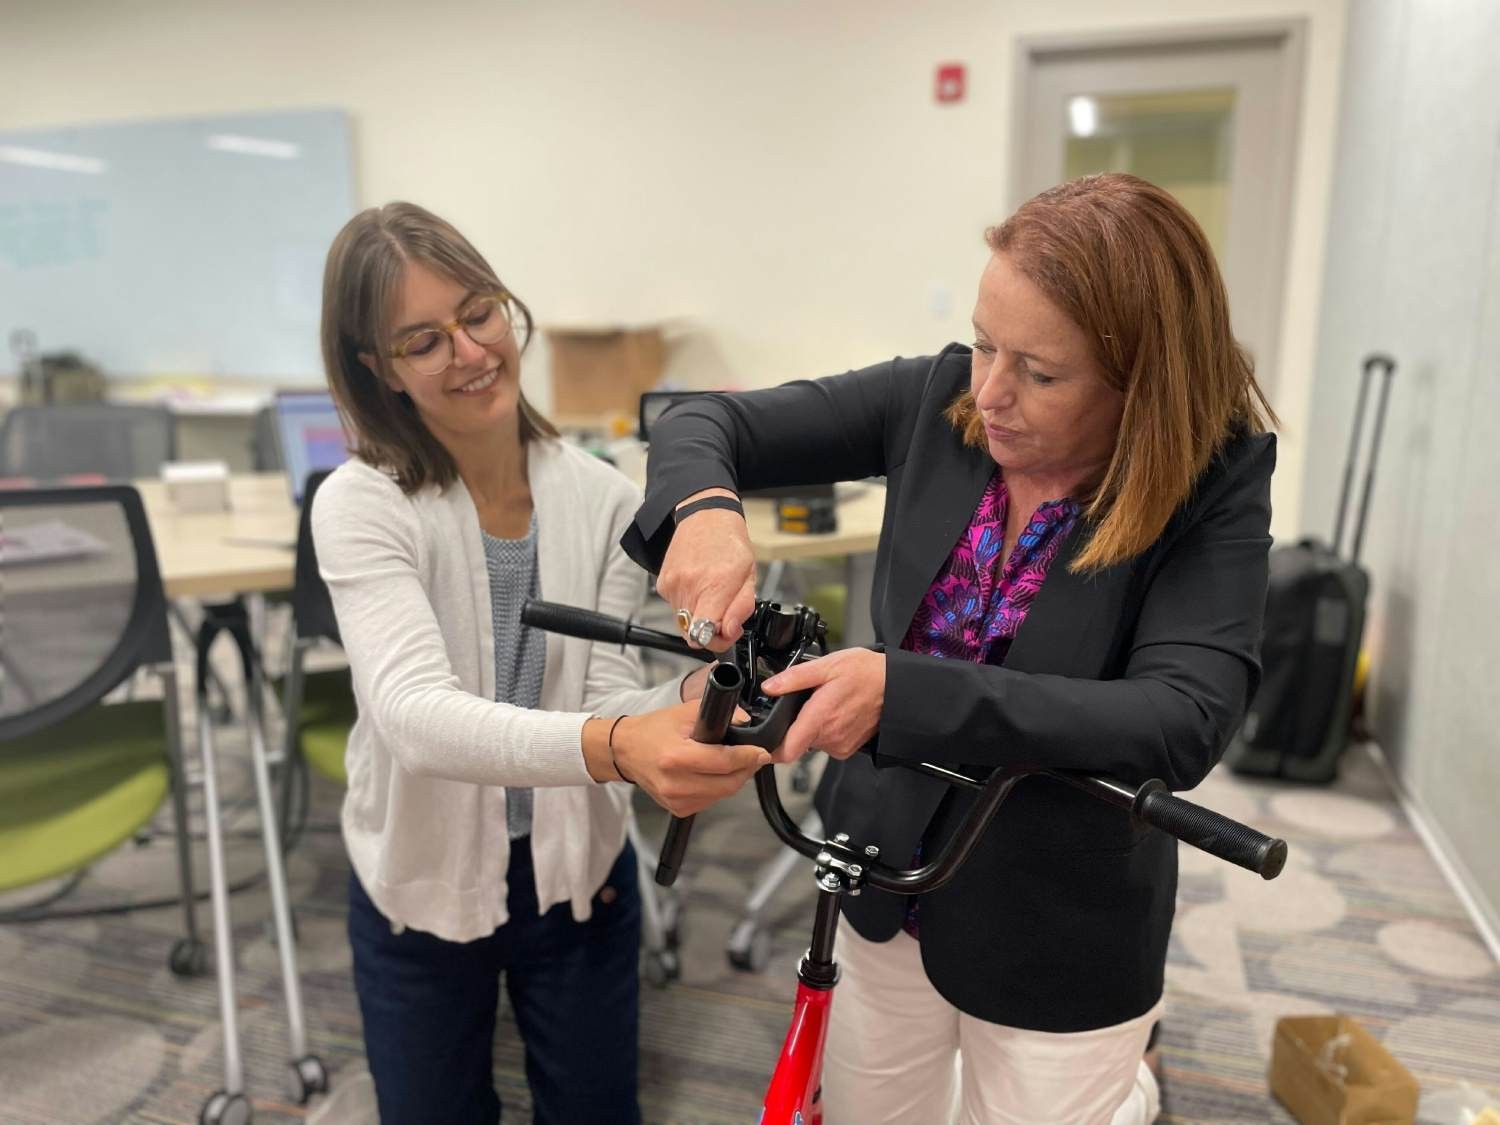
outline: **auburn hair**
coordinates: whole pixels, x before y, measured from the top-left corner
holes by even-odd
[[[321,343],[327,380],[335,403],[349,428],[355,455],[369,464],[391,470],[403,492],[410,494],[431,483],[444,490],[457,478],[457,467],[450,453],[425,426],[409,396],[390,387],[389,343],[402,272],[407,262],[416,261],[476,292],[506,293],[507,310],[524,352],[533,332],[533,319],[529,308],[506,288],[486,260],[455,227],[422,207],[406,202],[394,202],[356,214],[337,234],[327,256],[323,284]],[[520,441],[558,437],[556,428],[521,395],[518,406]],[[360,355],[370,356],[378,370],[372,372]]]
[[[1039,193],[984,236],[992,251],[1004,255],[1085,333],[1108,383],[1124,396],[1124,409],[1113,453],[1103,476],[1083,499],[1089,538],[1070,569],[1091,572],[1134,558],[1155,543],[1216,452],[1237,427],[1262,433],[1276,417],[1254,375],[1253,360],[1232,334],[1227,293],[1207,237],[1187,210],[1163,189],[1129,174],[1109,173],[1081,177]],[[947,416],[967,445],[986,447],[985,431],[971,391],[965,391],[948,407]]]

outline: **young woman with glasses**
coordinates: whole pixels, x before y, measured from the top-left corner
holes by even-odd
[[[501,976],[522,1038],[537,1123],[638,1121],[636,1100],[639,904],[633,855],[625,839],[629,789],[609,782],[633,781],[674,814],[687,815],[736,790],[769,757],[757,748],[705,746],[690,740],[702,674],[646,691],[633,653],[544,635],[519,624],[520,603],[533,596],[629,618],[644,597],[644,576],[617,546],[641,496],[616,470],[566,443],[519,391],[520,359],[533,325],[530,312],[457,229],[418,206],[398,202],[356,215],[333,241],[325,272],[321,339],[329,383],[352,437],[354,457],[329,477],[315,498],[314,537],[352,671],[359,716],[349,736],[342,827],[351,862],[349,930],[367,1050],[383,1122],[494,1122],[501,1112],[490,1069]]]

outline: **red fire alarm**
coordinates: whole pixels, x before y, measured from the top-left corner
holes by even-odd
[[[936,73],[935,94],[937,103],[955,103],[963,100],[965,91],[965,66],[960,63],[945,63],[938,66]]]

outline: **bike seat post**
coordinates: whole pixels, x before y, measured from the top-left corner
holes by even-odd
[[[865,850],[864,855],[850,845],[848,834],[841,833],[825,843],[815,860],[815,878],[819,891],[811,944],[799,967],[799,977],[804,984],[817,989],[830,989],[838,982],[838,969],[834,957],[834,947],[843,896],[860,894],[864,886],[866,867],[865,854],[876,855],[878,851]]]

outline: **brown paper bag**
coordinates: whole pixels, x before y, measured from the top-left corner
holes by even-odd
[[[1415,1119],[1420,1089],[1414,1078],[1357,1020],[1346,1016],[1282,1018],[1276,1025],[1268,1077],[1271,1091],[1302,1125],[1410,1125]]]

